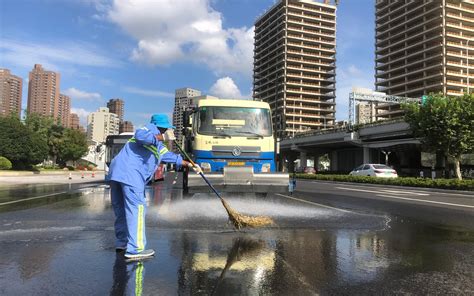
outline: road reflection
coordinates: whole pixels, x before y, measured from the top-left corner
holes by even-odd
[[[147,189],[147,233],[148,247],[156,249],[156,257],[148,261],[126,263],[122,253],[114,254],[113,213],[110,207],[110,192],[105,188],[72,198],[61,196],[43,203],[41,207],[29,206],[22,210],[0,212],[0,248],[5,255],[0,257],[0,295],[16,295],[35,294],[41,286],[41,294],[68,294],[73,290],[75,294],[146,295],[159,293],[177,295],[255,295],[380,294],[398,291],[402,294],[416,294],[416,288],[423,285],[425,294],[448,294],[455,285],[461,293],[471,290],[474,250],[474,232],[417,222],[410,222],[393,216],[388,224],[385,216],[335,211],[278,199],[254,200],[230,199],[232,204],[245,211],[267,211],[277,223],[276,227],[235,232],[226,222],[226,215],[218,199],[206,197],[185,198],[180,191],[165,183],[159,183]],[[426,286],[426,281],[435,281],[434,285]]]
[[[110,291],[110,295],[130,295],[141,296],[143,293],[143,287],[145,276],[145,261],[137,261],[127,262],[123,256],[123,252],[118,252],[120,253],[116,253],[116,257],[115,262],[113,268],[113,283],[112,287]]]

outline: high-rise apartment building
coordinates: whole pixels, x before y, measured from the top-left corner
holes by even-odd
[[[430,93],[439,93],[457,96],[472,90],[474,83],[474,72],[472,68],[474,64],[474,1],[450,0],[400,0],[396,1],[386,0],[376,0],[376,7],[376,90],[392,95],[411,97],[415,98]],[[399,116],[403,113],[397,104],[378,104],[377,109],[377,118],[390,118]]]
[[[71,101],[69,96],[62,94],[61,93],[59,97],[58,108],[58,120],[61,124],[61,125],[65,127],[69,127],[70,121],[70,117],[71,111],[70,113],[71,105]]]
[[[0,68],[0,116],[7,116],[15,113],[19,118],[21,114],[22,92],[22,79],[19,77],[11,74],[9,70]]]
[[[115,135],[119,133],[119,119],[118,115],[109,112],[109,109],[105,107],[100,107],[98,111],[89,114],[87,120],[87,138],[90,144],[99,143],[103,143],[108,135]]]
[[[70,115],[69,128],[74,129],[80,129],[80,122],[78,114],[74,113],[70,113]]]
[[[182,131],[183,125],[183,111],[190,107],[190,105],[192,102],[192,97],[201,96],[201,91],[190,88],[175,89],[175,103],[173,113],[173,125],[176,127],[175,132],[176,140],[180,146],[183,144],[183,135]]]
[[[360,103],[355,106],[356,124],[360,124],[371,123],[375,121],[375,104]]]
[[[123,120],[124,114],[124,102],[122,99],[118,98],[114,99],[110,99],[107,103],[107,108],[109,108],[109,112],[113,113],[117,115],[118,115],[120,122],[124,121]]]
[[[280,0],[260,17],[255,22],[253,93],[254,99],[268,102],[272,109],[274,127],[279,135],[294,135],[294,133],[315,129],[334,127],[335,117],[336,24],[336,7],[331,1],[301,0]]]
[[[119,133],[133,133],[134,131],[134,127],[132,122],[130,121],[124,121],[119,124]]]
[[[29,75],[28,97],[27,108],[28,113],[36,113],[45,116],[53,117],[56,119],[58,118],[59,108],[60,74],[52,71],[45,71],[40,64],[35,64]]]

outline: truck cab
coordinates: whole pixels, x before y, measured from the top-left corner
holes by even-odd
[[[245,100],[202,99],[196,105],[190,116],[185,116],[185,120],[189,126],[185,127],[186,143],[185,148],[192,156],[194,161],[200,165],[203,170],[216,186],[225,191],[254,192],[282,191],[286,189],[288,184],[288,174],[276,174],[275,153],[275,140],[273,135],[270,106],[264,102]],[[205,183],[191,174],[185,187],[204,187]]]

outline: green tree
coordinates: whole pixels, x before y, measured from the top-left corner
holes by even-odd
[[[58,149],[58,162],[64,165],[68,161],[75,161],[79,159],[83,156],[88,153],[88,148],[85,134],[78,130],[66,128],[64,131],[62,140],[59,144]]]
[[[45,142],[40,135],[37,135],[24,125],[18,118],[12,117],[8,117],[4,118],[0,118],[0,155],[1,155],[9,159],[12,163],[14,168],[21,169],[27,168],[44,160],[48,154],[48,148]]]
[[[49,154],[52,159],[54,164],[56,164],[60,152],[60,148],[63,144],[64,138],[64,132],[65,128],[60,125],[53,124],[48,130],[47,139],[47,144],[49,148]]]
[[[30,113],[29,115],[28,113],[25,119],[25,123],[28,128],[35,133],[41,135],[47,142],[47,139],[49,131],[54,124],[54,120],[52,117],[48,117],[44,116],[34,113]]]
[[[428,151],[441,153],[446,157],[454,158],[456,178],[462,179],[460,168],[460,160],[462,154],[474,152],[474,94],[459,97],[445,97],[441,95],[430,95],[422,105],[416,103],[412,103],[404,105],[406,112],[405,120],[409,123],[415,137],[420,138],[422,143]]]

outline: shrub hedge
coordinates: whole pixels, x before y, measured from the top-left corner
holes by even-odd
[[[0,156],[0,170],[8,170],[12,168],[12,163],[6,158],[2,156]]]
[[[336,175],[323,175],[297,174],[297,178],[305,179],[309,179],[344,182],[366,183],[375,184],[391,185],[415,187],[449,189],[462,190],[474,191],[474,180],[441,179],[419,178],[409,177],[387,178],[380,178],[364,176]]]

